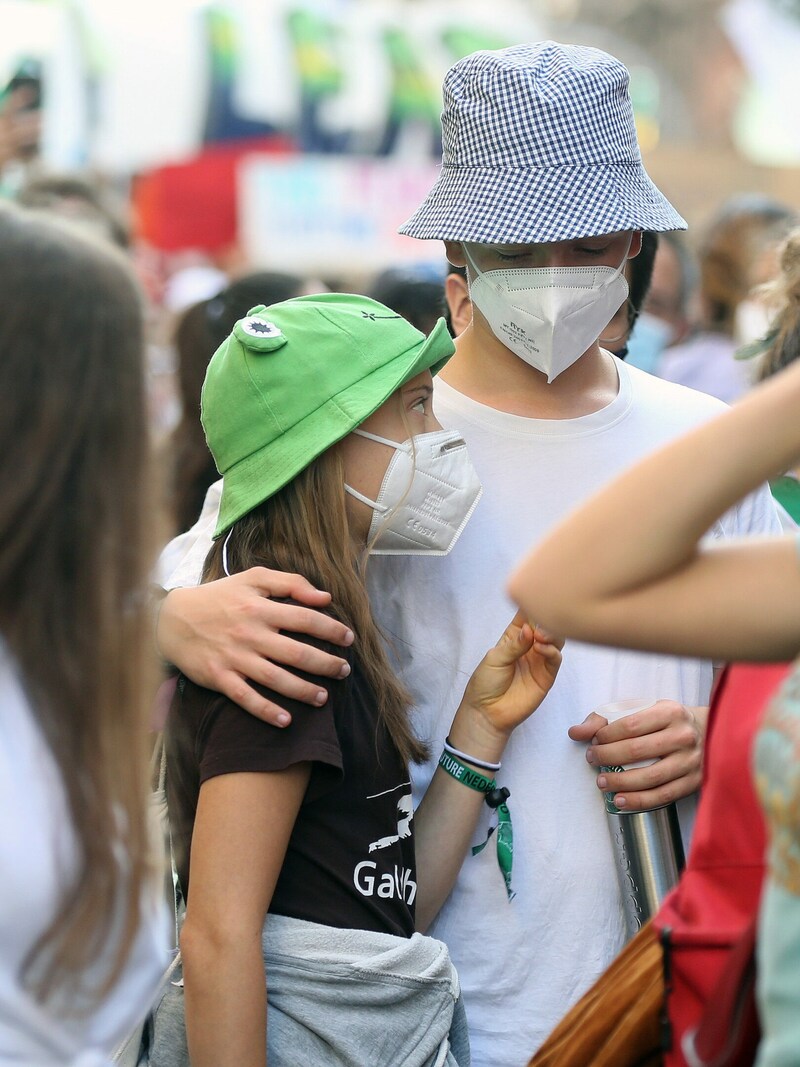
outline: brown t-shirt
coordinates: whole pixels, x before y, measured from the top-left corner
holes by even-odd
[[[188,896],[190,843],[200,787],[207,779],[224,773],[278,771],[302,761],[312,761],[311,779],[294,827],[269,910],[274,913],[341,928],[362,929],[407,936],[413,934],[416,876],[412,830],[412,800],[408,769],[379,718],[372,693],[353,659],[351,676],[341,683],[296,672],[328,690],[330,697],[324,708],[313,708],[256,686],[266,697],[290,711],[293,721],[287,728],[276,728],[250,715],[224,697],[180,677],[166,726],[168,797],[174,849],[182,888]],[[290,635],[310,643],[318,643],[302,635]]]

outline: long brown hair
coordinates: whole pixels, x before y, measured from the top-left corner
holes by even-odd
[[[753,269],[765,252],[784,238],[797,219],[791,208],[771,199],[755,194],[746,194],[732,198],[724,204],[707,229],[699,250],[700,284],[703,328],[733,336],[737,306],[747,298],[754,285]]]
[[[759,362],[758,379],[763,380],[787,366],[800,356],[800,227],[790,233],[780,250],[780,273],[774,281],[762,287],[759,294],[775,314],[771,331],[766,342],[766,348]]]
[[[404,760],[419,763],[428,755],[425,746],[414,736],[407,716],[411,700],[390,666],[379,629],[374,621],[363,579],[365,556],[355,548],[350,533],[344,493],[345,472],[339,448],[331,447],[278,492],[234,524],[227,542],[228,565],[231,573],[258,565],[300,574],[332,594],[331,612],[354,631],[357,662],[375,696],[381,717]],[[207,558],[203,578],[204,582],[224,576],[222,555],[225,536],[216,541]]]
[[[63,890],[57,912],[27,959],[22,975],[42,1000],[55,991],[94,998],[105,992],[119,975],[138,927],[142,883],[147,875],[145,686],[150,677],[150,634],[143,592],[149,558],[144,528],[149,514],[143,497],[148,447],[142,376],[142,316],[138,290],[121,255],[44,218],[8,208],[0,210],[0,497],[2,501],[0,571],[0,630],[14,658],[34,716],[60,772],[77,849],[75,877]],[[98,958],[112,926],[122,918],[119,950],[107,976],[87,990],[83,972]]]

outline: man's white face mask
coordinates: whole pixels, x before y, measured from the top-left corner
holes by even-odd
[[[370,550],[372,554],[422,554],[445,555],[452,549],[480,499],[482,487],[468,454],[465,442],[457,431],[442,430],[415,435],[413,440],[398,443],[356,428],[355,434],[395,449],[375,501],[345,484],[346,492],[373,509],[373,516],[368,535],[368,545],[377,537],[377,542]]]
[[[495,336],[520,358],[546,375],[549,383],[571,366],[600,336],[605,327],[628,296],[628,285],[623,272],[630,248],[630,239],[619,267],[598,266],[509,268],[481,271],[476,265],[468,247],[464,245],[465,254],[475,276],[470,285],[471,300],[485,318]]]

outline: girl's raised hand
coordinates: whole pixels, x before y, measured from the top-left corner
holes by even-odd
[[[470,706],[475,713],[485,720],[486,726],[502,735],[508,735],[537,709],[553,685],[562,660],[563,639],[555,637],[540,627],[528,623],[522,613],[518,613],[508,626],[498,642],[485,656],[474,672],[466,688],[462,704]]]

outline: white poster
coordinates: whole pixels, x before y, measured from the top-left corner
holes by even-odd
[[[351,272],[371,272],[395,265],[436,261],[444,265],[444,250],[441,242],[416,240],[397,234],[396,229],[417,209],[438,176],[439,166],[432,163],[416,164],[366,158],[304,156],[281,160],[255,155],[247,158],[241,166],[239,196],[240,240],[253,266],[300,273]]]

